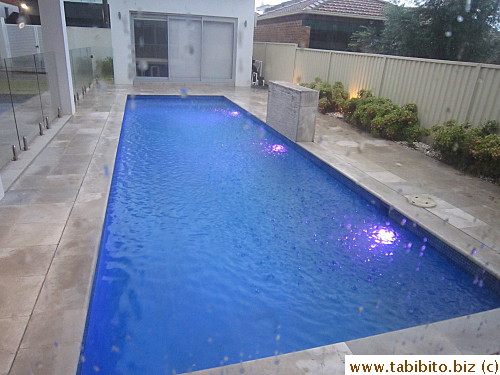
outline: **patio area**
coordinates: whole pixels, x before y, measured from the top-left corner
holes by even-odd
[[[179,95],[183,87],[189,95],[223,95],[265,122],[267,107],[267,90],[220,85],[145,84],[141,86],[99,84],[94,87],[78,102],[76,115],[57,120],[44,137],[38,137],[30,150],[20,154],[20,160],[9,164],[2,172],[2,180],[7,191],[0,203],[0,353],[0,374],[32,374],[63,375],[74,374],[77,368],[94,270],[126,99],[129,94],[154,94]],[[414,150],[361,133],[338,119],[318,113],[316,121],[316,138],[314,143],[300,143],[303,147],[325,161],[398,211],[453,247],[461,254],[497,278],[496,289],[500,289],[500,187],[477,178],[467,176],[440,162]],[[224,374],[288,374],[322,374],[343,373],[345,354],[500,354],[500,308],[487,312],[357,340],[230,366],[224,369]],[[427,194],[438,204],[433,208],[420,208],[409,204],[407,195]],[[203,370],[196,374],[220,374],[222,369]]]

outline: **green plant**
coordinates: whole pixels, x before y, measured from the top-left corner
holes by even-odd
[[[98,60],[96,63],[97,70],[103,78],[112,78],[114,73],[113,72],[113,58],[111,57],[107,57],[102,60]]]
[[[492,178],[496,180],[500,180],[500,135],[496,134],[499,128],[499,123],[496,121],[489,121],[479,126],[474,127],[469,123],[457,124],[455,120],[451,120],[440,125],[434,126],[432,130],[434,135],[432,145],[434,149],[440,152],[443,161],[471,174],[483,176]]]
[[[360,98],[364,98],[373,97],[373,93],[372,90],[366,89],[362,89],[358,91],[358,97]]]
[[[418,113],[418,109],[416,104],[412,103],[407,103],[401,107],[403,110],[417,114]]]
[[[492,178],[496,181],[500,181],[500,136],[495,134],[490,134],[483,137],[472,140],[470,152],[474,160],[474,163],[471,169],[478,175],[485,176]]]
[[[343,108],[348,97],[348,92],[344,90],[343,84],[340,82],[336,82],[332,85],[328,83],[324,82],[318,77],[311,83],[302,83],[301,86],[311,88],[319,91],[319,109],[321,113],[334,112],[343,111]]]
[[[390,100],[386,98],[380,98],[374,97],[372,91],[367,89],[362,89],[358,91],[358,97],[354,98],[348,99],[348,93],[344,88],[342,82],[336,82],[332,85],[324,82],[319,78],[316,78],[314,82],[301,84],[303,86],[318,90],[320,99],[318,105],[319,111],[324,114],[330,112],[343,112],[345,120],[369,132],[375,136],[397,141],[406,141],[411,144],[422,139],[422,137],[429,134],[429,131],[420,128],[418,118],[416,104],[407,104],[402,107],[395,104]]]
[[[434,126],[432,129],[434,136],[432,144],[432,147],[440,152],[442,160],[459,168],[464,169],[472,163],[471,156],[469,152],[473,134],[472,132],[470,123],[465,123],[458,125],[455,120],[449,120],[442,125]]]
[[[335,107],[333,111],[338,112],[336,111],[343,112],[345,105],[345,104],[349,97],[349,93],[345,90],[342,83],[337,81],[332,85],[331,92],[331,99],[332,103]]]
[[[418,123],[417,106],[414,104],[410,104],[400,107],[387,98],[375,98],[370,90],[360,90],[358,93],[359,97],[348,100],[345,106],[344,114],[347,121],[369,132],[375,136],[397,141],[405,141],[410,144],[421,139],[424,135],[428,135],[428,131],[419,127]]]
[[[331,103],[327,98],[323,97],[324,98],[319,99],[318,106],[319,111],[323,114],[329,113],[334,111],[334,107]]]

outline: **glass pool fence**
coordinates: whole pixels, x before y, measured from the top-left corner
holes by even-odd
[[[41,135],[47,125],[57,117],[60,104],[60,98],[57,80],[49,77],[58,77],[54,52],[45,53],[1,59],[0,64],[0,169],[22,152],[26,149],[36,136]],[[76,102],[89,88],[96,77],[96,63],[93,55],[111,55],[110,51],[103,51],[88,47],[69,51],[73,82],[74,98]]]
[[[54,52],[7,58],[1,60],[0,65],[0,168],[15,157],[14,150],[18,153],[25,150],[26,146],[40,133],[40,124],[45,127],[46,121],[52,121],[57,115],[57,108],[59,104],[59,97],[56,85],[51,85],[48,78],[52,74],[57,75]]]

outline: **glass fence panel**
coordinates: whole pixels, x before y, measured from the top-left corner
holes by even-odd
[[[6,65],[9,78],[11,95],[13,102],[18,133],[20,138],[25,137],[30,141],[39,133],[39,123],[43,122],[42,107],[34,55],[25,56],[6,59]]]
[[[93,58],[92,61],[93,63],[94,79],[98,79],[112,82],[114,78],[113,67],[113,52],[111,47],[92,47],[92,54]]]
[[[8,73],[5,67],[5,62],[2,58],[0,66],[0,169],[8,163],[12,158],[12,145],[16,145],[19,150],[20,145],[17,133],[9,85]]]
[[[88,47],[87,49],[86,47],[86,86],[88,89],[94,80],[93,58],[92,52],[92,48]]]
[[[58,106],[57,98],[59,97],[57,85],[54,80],[49,79],[49,77],[57,77],[55,54],[51,52],[49,53],[39,54],[35,55],[35,63],[40,91],[41,104],[43,117],[47,116],[50,122],[51,121],[56,118],[58,114],[57,110]]]
[[[75,100],[76,102],[76,96],[78,91],[77,88],[78,87],[77,82],[77,73],[76,75],[77,68],[77,64],[78,58],[77,53],[79,56],[79,49],[74,49],[69,51],[70,63],[71,72],[73,89]]]
[[[70,57],[71,67],[73,78],[73,86],[75,97],[80,97],[83,93],[85,89],[89,87],[93,80],[93,72],[92,61],[91,48],[81,48],[79,49],[70,50]]]

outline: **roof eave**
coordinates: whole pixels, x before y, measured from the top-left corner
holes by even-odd
[[[386,17],[358,15],[341,13],[324,12],[320,11],[303,11],[305,12],[300,12],[302,13],[314,15],[322,15],[339,17],[350,18],[367,19],[372,20],[376,20],[385,21]]]
[[[19,5],[20,1],[18,0],[2,0],[4,1],[0,1],[0,3],[8,4],[10,5],[19,7],[20,3]]]
[[[292,12],[284,14],[276,15],[270,15],[266,17],[266,15],[265,13],[257,18],[257,21],[261,20],[265,20],[269,19],[285,17],[293,15],[301,14],[306,13],[303,11],[295,11],[297,12]]]
[[[385,17],[369,16],[357,15],[341,13],[341,14],[334,13],[328,12],[315,11],[309,10],[311,11],[301,11],[278,15],[273,16],[265,17],[265,14],[257,18],[257,21],[261,20],[265,20],[284,17],[295,15],[305,14],[316,15],[320,15],[340,17],[349,18],[366,19],[371,20],[385,21],[386,19]]]

